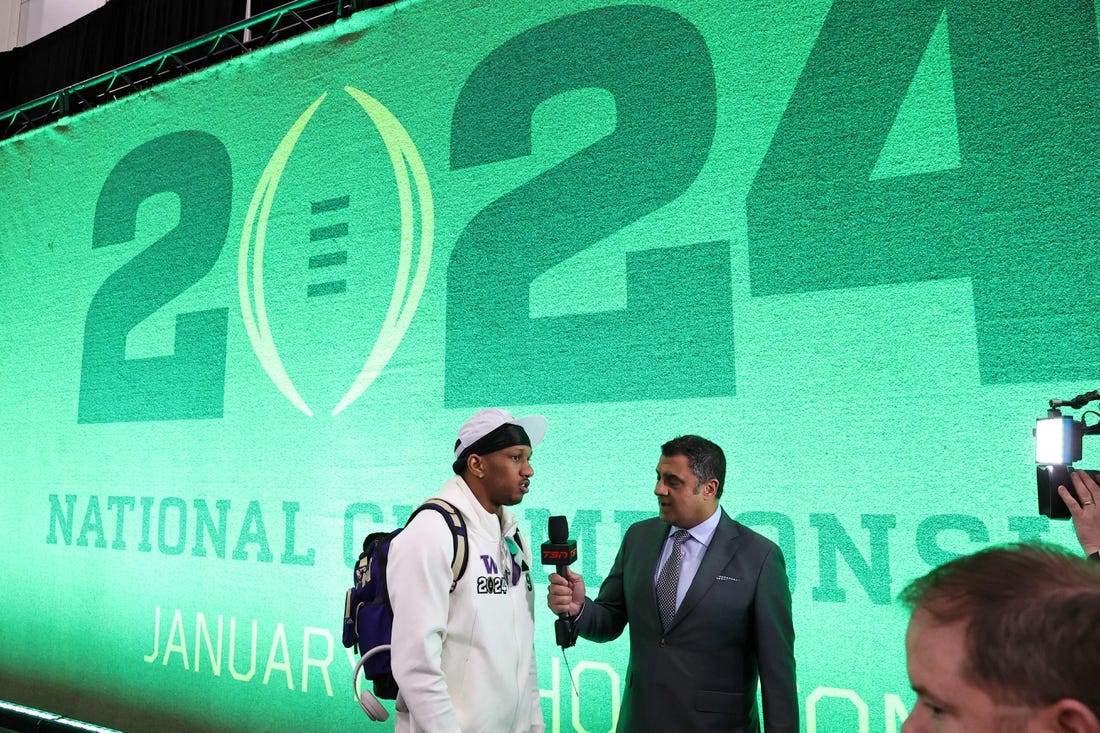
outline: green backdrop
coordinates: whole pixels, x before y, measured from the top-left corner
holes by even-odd
[[[425,0],[357,14],[330,27],[0,144],[0,537],[0,696],[132,730],[340,730],[368,724],[350,695],[351,659],[339,643],[343,596],[362,535],[397,525],[448,477],[457,427],[478,407],[546,414],[550,433],[535,453],[533,490],[517,510],[533,544],[542,543],[549,514],[567,515],[589,585],[598,586],[629,523],[654,514],[653,473],[662,441],[692,431],[721,443],[730,459],[725,511],[778,541],[787,556],[793,593],[804,731],[897,731],[913,701],[904,668],[905,611],[893,600],[906,582],[944,560],[991,543],[1040,537],[1073,547],[1071,527],[1036,516],[1030,428],[1049,400],[1098,387],[1097,289],[1098,22],[1091,2],[663,1],[625,6],[585,0]],[[545,717],[550,731],[608,731],[617,715],[628,646],[582,642],[568,654],[579,697],[553,640],[552,615],[539,606],[536,643]]]

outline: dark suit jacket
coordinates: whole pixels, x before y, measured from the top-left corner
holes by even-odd
[[[714,535],[694,579],[667,633],[663,631],[657,609],[654,582],[655,569],[670,525],[656,518],[636,523],[627,530],[613,566],[594,601],[587,599],[577,620],[578,635],[596,642],[617,638],[629,623],[630,657],[618,728],[619,733],[669,732],[756,733],[761,729],[756,697],[758,678],[762,687],[764,721],[766,733],[799,733],[790,591],[782,553],[773,542],[729,518],[723,511]]]

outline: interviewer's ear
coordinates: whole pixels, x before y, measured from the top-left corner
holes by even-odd
[[[1066,698],[1046,707],[1043,711],[1042,718],[1044,722],[1044,729],[1056,733],[1100,733],[1100,720],[1097,716],[1089,707],[1075,699]]]

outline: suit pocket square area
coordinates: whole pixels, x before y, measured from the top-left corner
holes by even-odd
[[[720,575],[716,577],[716,581],[739,581],[742,579],[730,576]]]

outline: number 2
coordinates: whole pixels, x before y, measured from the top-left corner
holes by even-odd
[[[93,249],[115,245],[134,239],[138,207],[148,198],[165,192],[178,194],[180,204],[178,225],[107,278],[92,299],[86,319],[78,414],[78,422],[89,423],[215,418],[223,413],[228,310],[221,308],[177,315],[173,355],[127,359],[126,339],[131,330],[208,273],[219,256],[228,230],[232,190],[231,162],[223,144],[212,135],[197,131],[184,131],[157,137],[128,153],[108,175],[97,202],[92,237]]]
[[[540,103],[564,92],[588,88],[606,89],[616,101],[617,125],[610,134],[490,204],[471,220],[454,245],[447,277],[446,405],[613,401],[733,395],[734,377],[731,269],[728,242],[695,243],[627,255],[627,307],[615,312],[530,318],[530,285],[541,273],[676,199],[697,177],[709,153],[716,125],[716,91],[711,56],[699,31],[677,13],[649,6],[625,5],[575,13],[523,32],[490,53],[474,70],[459,94],[452,120],[451,165],[454,170],[530,155],[532,114]]]

